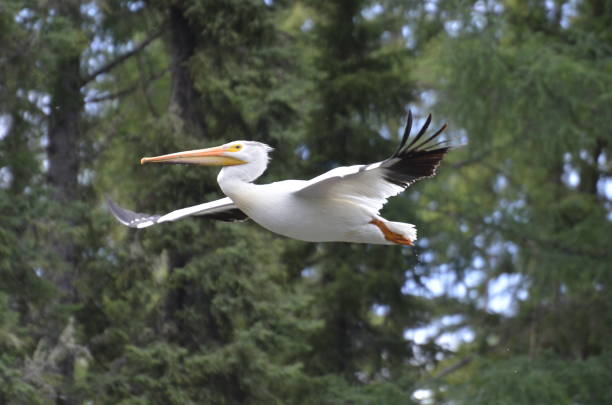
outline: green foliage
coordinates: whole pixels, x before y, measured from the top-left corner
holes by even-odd
[[[593,404],[608,403],[612,398],[602,387],[606,385],[612,373],[609,355],[577,362],[564,360],[554,356],[546,355],[534,361],[524,357],[518,357],[501,360],[484,360],[480,362],[477,373],[463,383],[461,391],[449,393],[448,398],[459,398],[459,403],[472,404],[526,404],[530,403],[547,404]]]
[[[452,36],[439,37],[418,69],[439,92],[435,107],[468,134],[469,143],[452,179],[451,199],[434,197],[442,191],[434,187],[432,198],[438,205],[438,214],[430,214],[432,220],[440,221],[443,215],[452,215],[463,229],[452,231],[450,222],[437,242],[449,252],[438,258],[442,264],[452,259],[455,271],[462,275],[473,270],[476,259],[485,275],[474,288],[477,292],[475,305],[488,290],[490,281],[498,277],[520,276],[520,286],[526,297],[515,301],[517,310],[507,319],[500,319],[494,324],[481,322],[479,333],[486,349],[492,340],[529,358],[490,359],[472,366],[473,376],[446,397],[452,403],[460,392],[465,403],[606,403],[607,392],[585,380],[571,384],[569,375],[582,375],[595,364],[603,364],[610,349],[608,337],[612,331],[602,319],[612,304],[608,296],[610,259],[605,236],[610,233],[608,160],[610,140],[608,115],[601,113],[612,108],[608,95],[612,86],[607,59],[601,52],[601,27],[550,20],[550,6],[538,1],[536,7],[524,8],[522,2],[509,3],[508,12],[488,16],[485,23],[469,23]],[[471,234],[468,243],[457,242],[457,236]],[[591,387],[586,397],[582,388],[586,386]],[[571,175],[579,181],[572,184]]]
[[[600,404],[610,402],[612,313],[610,167],[612,93],[610,1],[512,0],[501,6],[495,2],[343,1],[150,1],[39,2],[11,0],[0,5],[0,403],[233,404],[418,404],[414,391],[423,388],[439,404]],[[102,203],[106,192],[126,207],[141,212],[165,212],[221,197],[213,170],[196,167],[138,165],[139,158],[241,139],[261,140],[275,147],[272,163],[262,182],[316,175],[335,166],[383,160],[395,148],[407,107],[412,109],[419,124],[429,109],[435,111],[433,127],[448,119],[451,143],[466,145],[449,153],[434,180],[418,183],[385,207],[384,216],[416,223],[420,238],[415,248],[337,244],[309,244],[275,236],[252,223],[232,224],[187,220],[142,230],[127,229],[114,222]],[[48,179],[52,148],[60,148],[78,168],[64,185]],[[52,128],[71,135],[74,142],[56,142]],[[500,310],[495,304],[500,288],[509,302]],[[59,189],[67,187],[71,202],[57,197]]]

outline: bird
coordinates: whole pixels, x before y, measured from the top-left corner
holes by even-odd
[[[163,215],[154,215],[139,213],[120,207],[107,194],[106,199],[110,211],[119,222],[131,228],[143,228],[192,216],[230,222],[251,220],[272,232],[286,237],[309,242],[340,242],[413,246],[418,237],[415,225],[408,223],[390,221],[382,217],[379,212],[390,197],[396,196],[418,180],[433,177],[442,159],[451,148],[447,141],[437,139],[447,126],[443,125],[431,135],[424,137],[433,117],[429,114],[417,134],[411,138],[413,115],[409,110],[403,135],[398,147],[390,157],[375,163],[337,167],[309,180],[287,180],[266,184],[254,184],[255,180],[261,176],[267,168],[272,148],[262,142],[244,140],[234,141],[215,147],[141,158],[141,164],[156,163],[171,163],[222,167],[216,180],[226,197],[210,202],[176,210]]]

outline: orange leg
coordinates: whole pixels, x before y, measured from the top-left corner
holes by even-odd
[[[378,227],[384,235],[385,239],[394,243],[409,246],[413,246],[413,241],[404,237],[403,235],[394,232],[389,229],[384,223],[384,222],[377,219],[373,219],[370,223]]]

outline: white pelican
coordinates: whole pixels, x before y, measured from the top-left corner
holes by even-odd
[[[387,159],[377,163],[336,168],[310,180],[288,180],[267,184],[257,184],[253,183],[266,169],[272,148],[263,143],[251,141],[235,141],[216,147],[142,158],[140,164],[157,162],[223,166],[217,178],[220,188],[227,197],[214,201],[173,211],[164,215],[139,214],[120,207],[107,197],[110,210],[119,221],[129,227],[142,228],[188,216],[199,216],[226,221],[238,221],[250,219],[272,232],[295,239],[313,242],[329,242],[334,241],[359,243],[412,245],[417,238],[414,224],[388,221],[380,216],[379,212],[389,197],[397,195],[417,180],[433,176],[438,165],[450,148],[444,141],[439,142],[435,139],[446,128],[446,124],[432,135],[421,141],[431,121],[431,114],[416,136],[411,140],[412,115],[410,111],[403,137],[397,150]]]

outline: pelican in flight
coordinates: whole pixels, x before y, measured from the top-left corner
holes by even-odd
[[[216,147],[142,158],[140,163],[172,163],[211,166],[223,166],[217,178],[220,188],[227,197],[215,201],[176,210],[164,215],[153,215],[137,213],[120,207],[107,196],[107,201],[111,212],[122,224],[135,228],[143,228],[164,222],[173,221],[190,216],[196,216],[225,221],[242,221],[250,219],[272,232],[295,239],[312,242],[344,242],[395,245],[412,245],[417,237],[414,224],[389,221],[378,214],[388,198],[400,193],[417,180],[433,176],[441,160],[450,148],[445,142],[436,140],[446,127],[446,123],[429,137],[422,138],[431,122],[431,114],[418,133],[411,140],[412,115],[409,111],[405,132],[398,148],[389,158],[376,163],[335,168],[310,180],[288,180],[265,184],[252,183],[266,170],[272,148],[265,144],[253,141],[235,141]]]

